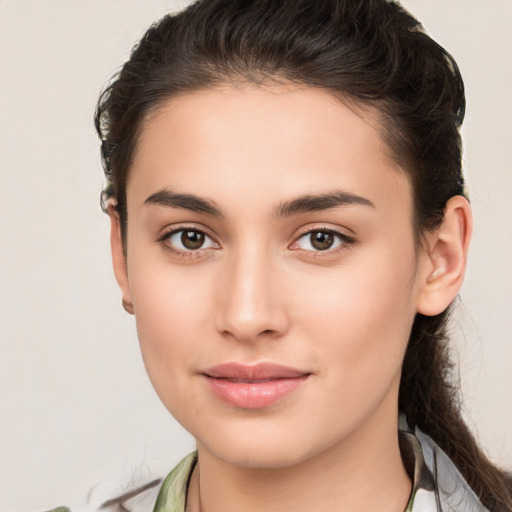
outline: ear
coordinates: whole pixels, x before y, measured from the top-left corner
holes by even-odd
[[[440,313],[447,308],[459,292],[463,282],[467,259],[467,253],[472,231],[472,219],[471,210],[468,202],[463,196],[454,196],[447,202],[444,212],[444,218],[440,227],[434,232],[428,235],[428,247],[420,269],[420,287],[417,305],[417,312],[427,316],[432,316]]]
[[[115,207],[115,203],[111,202],[108,207],[108,213],[111,223],[111,235],[110,239],[114,273],[122,294],[122,303],[125,310],[130,314],[134,314],[134,311],[129,286],[126,260],[121,233],[121,225],[119,215]]]

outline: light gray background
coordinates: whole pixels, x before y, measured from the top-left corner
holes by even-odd
[[[187,2],[156,0],[0,0],[0,510],[26,512],[62,503],[115,474],[134,475],[165,472],[193,448],[193,441],[174,421],[159,402],[148,381],[139,354],[133,319],[123,312],[110,264],[107,218],[99,210],[99,193],[103,182],[98,146],[92,123],[94,105],[101,87],[127,56],[132,45],[152,21]],[[405,0],[404,5],[420,18],[431,34],[456,57],[467,85],[468,109],[464,131],[465,165],[475,217],[475,231],[466,284],[462,293],[463,306],[456,310],[454,328],[467,418],[492,458],[512,469],[512,341],[512,129],[512,0]]]

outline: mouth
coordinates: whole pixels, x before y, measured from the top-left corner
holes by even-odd
[[[310,372],[272,363],[261,363],[254,365],[245,365],[238,363],[227,363],[213,367],[202,373],[210,389],[216,397],[233,406],[244,409],[258,409],[267,407],[285,398],[297,390],[307,381],[311,374]]]

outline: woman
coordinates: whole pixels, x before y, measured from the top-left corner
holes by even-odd
[[[158,488],[154,511],[351,510],[512,510],[511,478],[492,465],[479,449],[459,414],[456,389],[452,386],[445,328],[449,308],[462,284],[471,229],[471,211],[464,196],[459,129],[464,116],[463,83],[453,58],[422,31],[421,25],[396,4],[381,0],[203,0],[151,27],[99,101],[96,119],[108,183],[103,200],[111,220],[114,269],[126,311],[135,315],[142,354],[150,378],[164,405],[197,440],[198,451],[185,459]],[[124,507],[129,496],[105,504]]]

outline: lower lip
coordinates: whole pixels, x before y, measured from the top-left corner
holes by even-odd
[[[300,387],[307,379],[310,375],[304,375],[299,377],[291,378],[276,379],[262,382],[236,382],[224,379],[205,376],[208,384],[212,392],[223,401],[239,408],[250,409],[257,409],[267,407],[273,404],[287,396]]]

